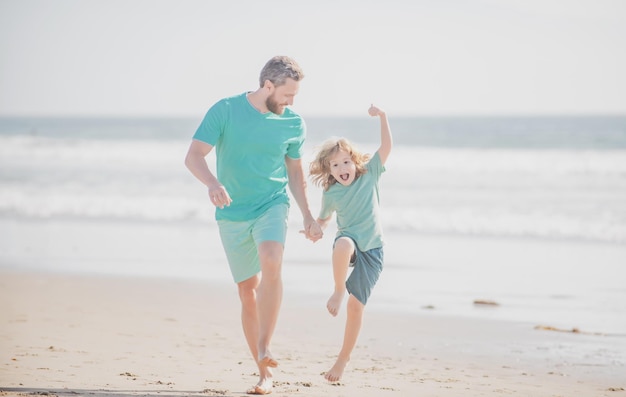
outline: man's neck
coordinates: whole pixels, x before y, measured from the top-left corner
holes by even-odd
[[[261,113],[265,113],[270,112],[266,105],[266,98],[261,88],[256,91],[247,93],[247,98],[249,102],[255,109]]]

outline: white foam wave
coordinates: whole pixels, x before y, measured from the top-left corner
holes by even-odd
[[[626,150],[585,151],[567,150],[454,149],[404,147],[397,144],[386,165],[387,170],[381,181],[381,196],[385,229],[410,232],[508,236],[532,236],[540,238],[574,238],[626,243]],[[67,217],[93,219],[99,218],[171,221],[199,220],[211,221],[214,211],[206,199],[206,192],[183,166],[184,157],[189,141],[105,140],[54,139],[28,136],[0,136],[0,216],[32,218]],[[319,209],[320,191],[312,185],[309,189],[312,211]],[[312,147],[305,147],[305,166],[312,155]],[[300,220],[294,216],[293,222],[300,226]],[[375,151],[375,147],[366,147],[362,150]]]

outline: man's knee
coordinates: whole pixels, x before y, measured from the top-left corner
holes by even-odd
[[[283,256],[283,246],[281,243],[273,241],[267,241],[260,244],[258,250],[259,257],[263,278],[280,278]]]
[[[259,283],[259,279],[258,274],[252,277],[237,284],[238,288],[238,293],[243,306],[250,305],[256,305],[256,289]]]

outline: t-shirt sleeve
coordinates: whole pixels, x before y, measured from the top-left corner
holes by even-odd
[[[334,207],[333,209],[331,205],[331,199],[330,201],[326,194],[322,194],[322,204],[319,217],[321,219],[325,219],[331,216],[334,211]]]
[[[367,168],[369,173],[370,172],[377,177],[376,178],[377,180],[380,176],[385,170],[385,168],[382,163],[379,155],[377,151],[367,164],[366,168]]]
[[[306,136],[306,125],[304,121],[305,120],[301,120],[300,128],[300,132],[296,138],[291,141],[288,145],[286,154],[289,158],[294,159],[298,159],[302,158],[303,146]]]
[[[194,139],[207,143],[213,146],[215,146],[223,132],[226,119],[226,107],[224,102],[220,101],[213,105],[207,112],[201,123],[193,136]]]

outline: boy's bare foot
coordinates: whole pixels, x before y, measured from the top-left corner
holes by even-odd
[[[266,378],[264,379],[259,381],[259,383],[245,392],[248,394],[257,395],[264,395],[269,394],[272,392],[273,386],[273,382],[271,378]]]
[[[329,312],[332,316],[337,316],[338,313],[341,306],[342,301],[345,294],[345,291],[335,291],[331,296],[328,301],[327,304],[327,308]]]
[[[343,360],[338,358],[334,365],[329,371],[324,374],[325,379],[330,382],[338,382],[341,378],[347,365],[349,360]]]

